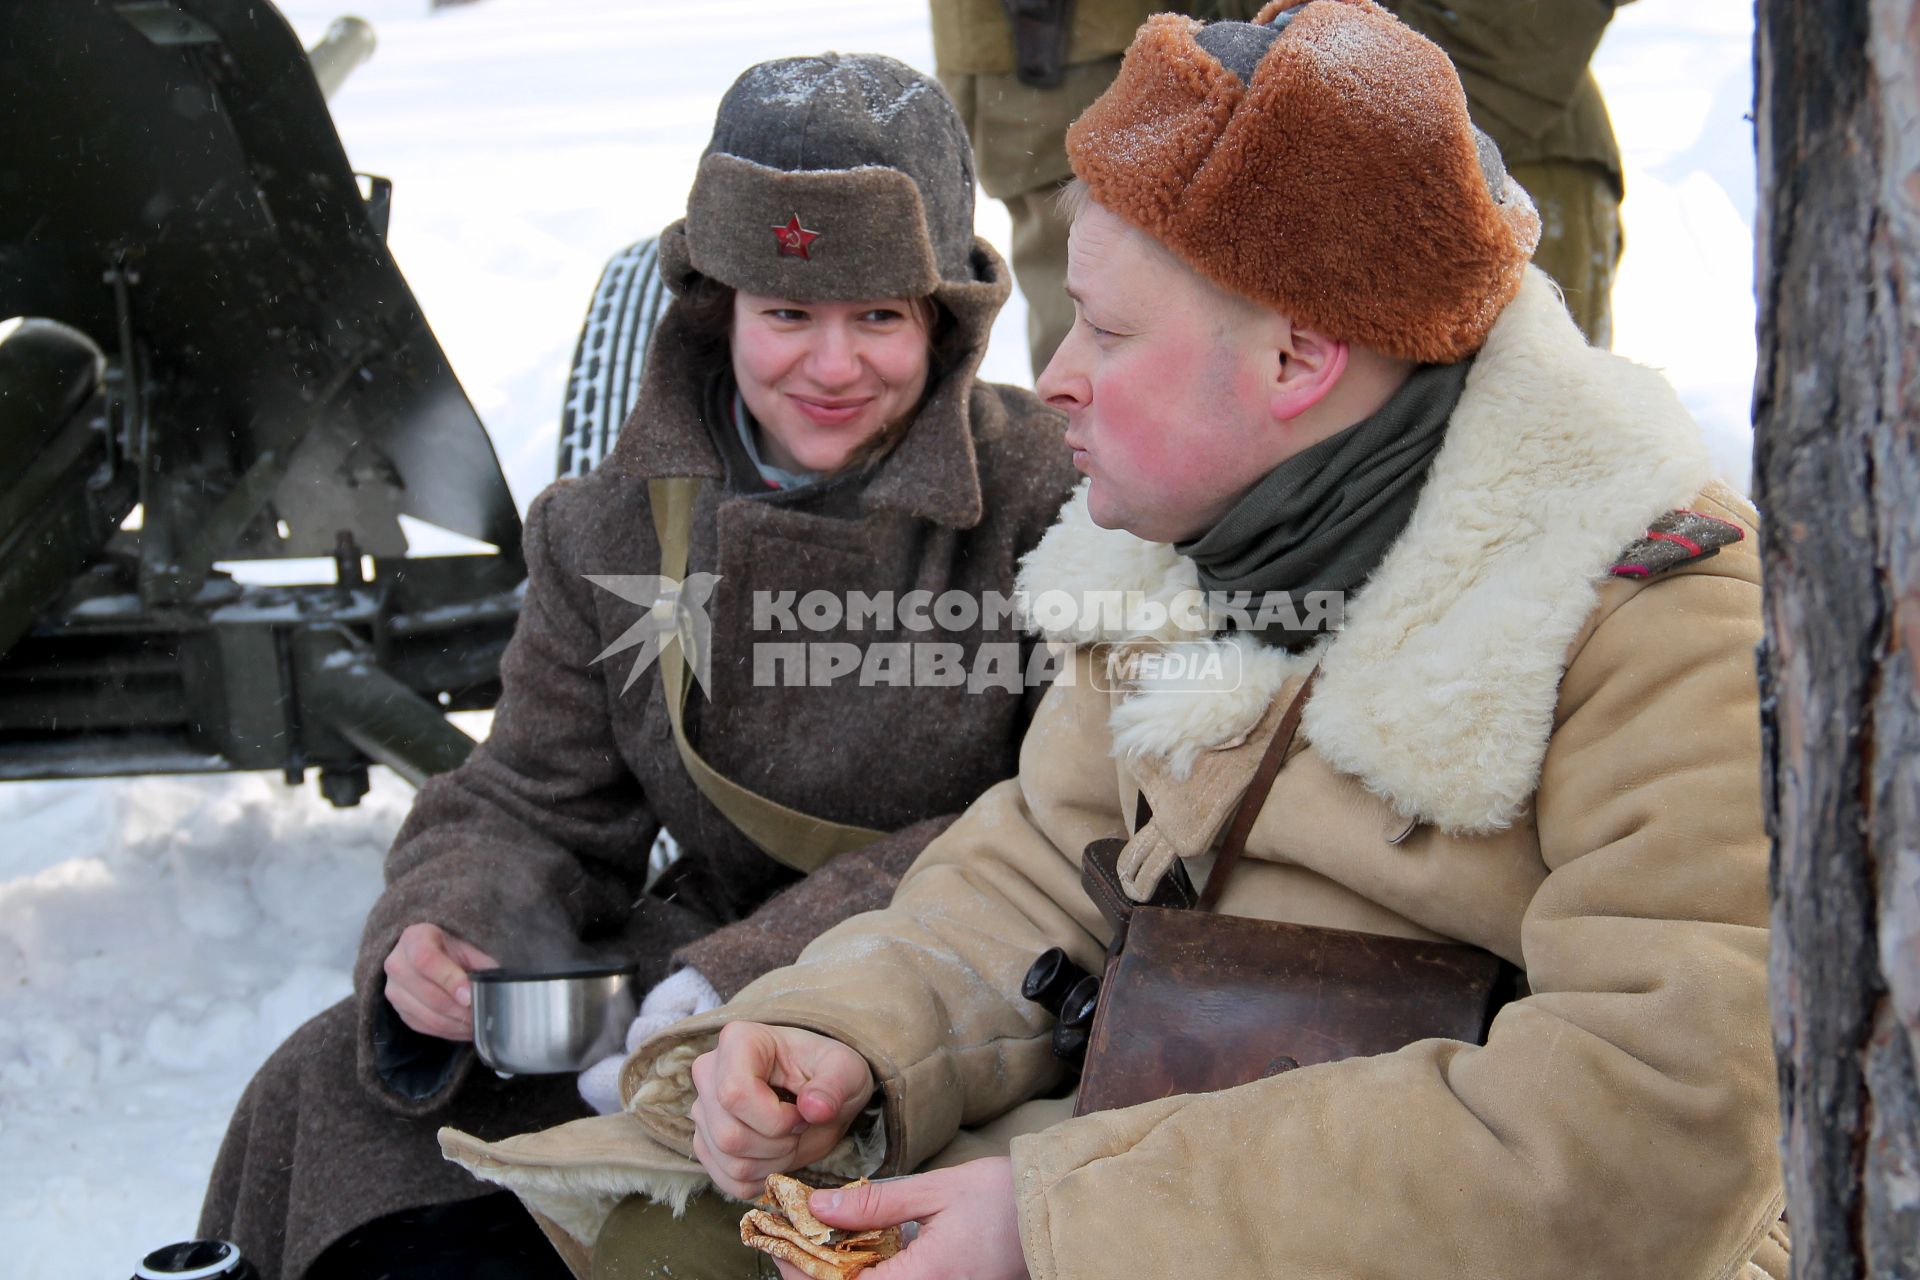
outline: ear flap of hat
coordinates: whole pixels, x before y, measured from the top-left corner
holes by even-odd
[[[656,246],[658,271],[667,288],[676,296],[684,294],[695,276],[699,274],[693,266],[686,236],[686,219],[683,217],[668,225],[657,238]]]
[[[1067,145],[1073,170],[1089,187],[1096,202],[1161,239],[1158,229],[1171,217],[1194,174],[1217,143],[1247,90],[1233,72],[1199,47],[1194,38],[1204,24],[1177,14],[1156,14],[1141,26],[1113,84],[1068,128]]]

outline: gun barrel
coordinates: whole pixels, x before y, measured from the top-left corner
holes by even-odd
[[[352,72],[371,56],[376,46],[375,34],[370,24],[355,16],[343,16],[334,20],[321,41],[308,51],[309,61],[324,98],[331,99]]]

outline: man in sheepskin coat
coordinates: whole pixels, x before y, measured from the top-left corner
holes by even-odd
[[[1439,51],[1367,0],[1272,4],[1250,25],[1158,16],[1142,28],[1112,89],[1077,122],[1068,145],[1087,198],[1075,221],[1067,277],[1078,321],[1038,388],[1068,419],[1066,440],[1088,481],[1023,567],[1036,622],[1074,657],[1027,732],[1018,777],[992,788],[917,860],[888,909],[846,921],[726,1004],[645,1042],[624,1067],[625,1114],[491,1145],[444,1133],[450,1155],[521,1194],[585,1275],[628,1274],[644,1204],[706,1184],[748,1199],[775,1170],[920,1175],[812,1198],[821,1220],[847,1230],[917,1219],[920,1235],[870,1280],[947,1276],[1590,1277],[1697,1280],[1786,1275],[1774,1068],[1767,1023],[1767,894],[1754,665],[1761,599],[1752,510],[1712,477],[1700,435],[1660,376],[1587,346],[1548,281],[1526,263],[1539,231],[1533,206],[1468,120],[1458,80]],[[1111,931],[1080,881],[1088,842],[1121,835],[1123,886],[1143,900],[1179,858],[1199,881],[1256,766],[1301,698],[1298,728],[1219,905],[1221,913],[1485,948],[1525,975],[1480,1046],[1448,1038],[1301,1068],[1238,1086],[1072,1117],[1046,1011],[1021,996],[1022,973],[1049,946],[1098,972]],[[1198,591],[1343,598],[1340,630],[1276,608],[1219,636],[1204,610],[1178,607]],[[1130,655],[1183,649],[1235,655],[1236,688],[1128,679]]]

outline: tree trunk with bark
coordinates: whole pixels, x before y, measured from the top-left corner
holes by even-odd
[[[1774,839],[1772,1000],[1782,1095],[1785,1164],[1796,1279],[1920,1278],[1920,704],[1920,263],[1920,0],[1759,0],[1756,55],[1760,193],[1755,478],[1766,567],[1766,638],[1761,663],[1768,819]]]

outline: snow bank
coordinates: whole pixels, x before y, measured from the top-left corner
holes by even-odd
[[[126,1275],[147,1249],[191,1232],[204,1182],[231,1106],[254,1069],[300,1022],[347,994],[360,924],[378,891],[380,862],[412,794],[386,773],[359,809],[334,813],[313,791],[290,790],[268,775],[21,784],[0,787],[0,1034],[0,1229],[19,1276]]]

